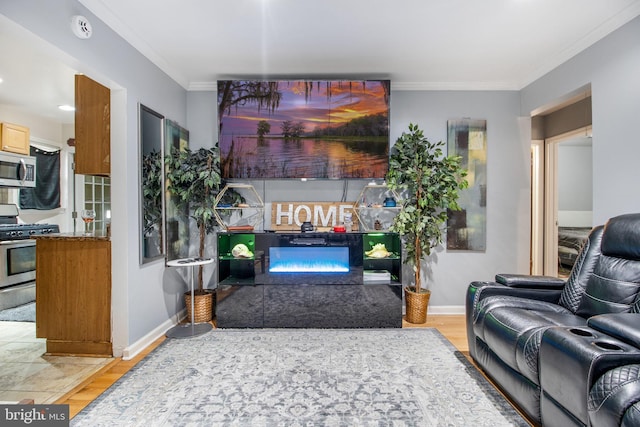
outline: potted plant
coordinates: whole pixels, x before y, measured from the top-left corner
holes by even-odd
[[[457,202],[460,190],[467,187],[466,172],[461,166],[461,156],[445,156],[442,149],[444,142],[431,143],[424,135],[417,125],[409,124],[409,132],[403,132],[393,145],[390,157],[389,170],[386,177],[387,186],[400,195],[401,210],[395,218],[390,230],[398,233],[403,239],[405,258],[404,262],[412,266],[414,273],[412,284],[405,286],[406,312],[406,320],[411,323],[425,323],[427,307],[431,291],[422,287],[421,269],[423,260],[431,254],[431,250],[442,242],[443,230],[447,217],[447,209],[460,210]]]
[[[187,207],[190,217],[194,219],[199,231],[199,245],[198,256],[204,258],[206,235],[212,232],[217,224],[214,212],[215,200],[222,186],[218,149],[217,145],[210,149],[201,148],[193,152],[189,148],[181,149],[173,147],[165,160],[166,167],[167,189],[177,196],[176,203],[181,207]],[[199,267],[198,286],[194,293],[194,300],[196,323],[210,321],[213,313],[212,306],[213,294],[203,289],[203,266]],[[188,311],[190,311],[190,292],[185,294]],[[200,309],[203,305],[208,308]],[[201,317],[208,315],[208,319]]]

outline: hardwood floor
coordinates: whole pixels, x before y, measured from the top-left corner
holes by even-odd
[[[101,394],[161,343],[166,338],[162,337],[157,340],[132,360],[126,361],[119,359],[58,400],[54,403],[69,404],[70,416],[73,417]],[[403,321],[403,328],[418,327],[432,327],[437,329],[460,351],[468,356],[468,348],[464,315],[435,315],[429,314],[425,324],[415,325]]]

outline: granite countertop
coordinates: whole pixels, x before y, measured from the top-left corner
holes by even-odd
[[[90,240],[109,241],[110,237],[105,234],[106,233],[97,232],[91,235],[86,235],[80,231],[75,233],[55,233],[42,235],[32,236],[30,237],[33,239],[64,240],[74,240],[83,241]]]

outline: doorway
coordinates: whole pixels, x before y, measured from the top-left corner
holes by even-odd
[[[531,268],[532,274],[542,274],[552,276],[567,277],[592,227],[592,148],[591,125],[544,140],[532,140],[532,225]]]
[[[592,174],[591,89],[590,85],[586,85],[548,106],[539,108],[531,113],[531,226],[530,274],[564,276],[568,275],[575,260],[592,226]]]

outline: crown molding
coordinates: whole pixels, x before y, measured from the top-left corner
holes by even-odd
[[[146,42],[142,38],[137,35],[135,31],[123,23],[107,6],[106,1],[98,0],[77,0],[83,5],[94,15],[114,31],[117,35],[121,37],[178,84],[187,89],[189,84],[188,79],[180,72],[173,67]]]
[[[534,72],[520,81],[517,88],[522,89],[529,85],[588,48],[640,15],[640,2],[634,2],[634,3],[589,33],[584,37],[575,43],[551,57],[537,68]]]
[[[640,15],[640,2],[634,2],[629,6],[586,35],[580,40],[562,50],[552,57],[540,64],[537,69],[527,75],[514,76],[515,81],[497,82],[394,82],[390,75],[392,91],[401,91],[518,91],[529,85],[633,19]],[[106,0],[77,0],[114,31],[170,77],[188,91],[217,91],[216,82],[191,82],[179,70],[172,66],[147,43],[136,34],[134,30],[123,23],[110,9]]]
[[[510,82],[397,82],[391,81],[391,89],[395,91],[445,91],[449,90],[454,91],[517,91],[518,89],[517,84]]]
[[[391,81],[391,89],[394,91],[444,91],[448,90],[455,91],[517,91],[518,87],[512,83],[488,82],[395,82]],[[190,82],[187,91],[217,91],[217,82]]]
[[[211,82],[190,82],[188,86],[188,91],[217,91],[217,83],[218,82],[215,81]]]

